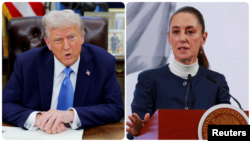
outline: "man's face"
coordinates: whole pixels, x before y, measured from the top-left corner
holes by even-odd
[[[81,35],[78,29],[76,23],[74,26],[62,29],[57,28],[51,29],[49,33],[48,38],[45,37],[44,39],[49,49],[50,50],[51,50],[57,59],[59,61],[67,67],[71,66],[78,60],[81,50],[81,45],[83,44],[84,40],[84,35]]]

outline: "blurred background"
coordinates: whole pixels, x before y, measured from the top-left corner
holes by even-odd
[[[146,3],[140,2],[131,2],[126,5],[126,70],[126,120],[128,120],[128,115],[131,115],[131,104],[137,80],[138,74],[143,71],[161,66],[171,62],[173,58],[173,54],[170,54],[168,41],[167,40],[167,34],[170,16],[179,8],[185,6],[192,6],[199,10],[203,15],[205,22],[205,29],[208,33],[207,41],[203,47],[210,64],[210,69],[220,73],[224,75],[230,89],[230,93],[240,102],[243,109],[249,111],[249,8],[248,3],[242,2],[235,2],[225,3],[219,2],[213,3],[193,2],[189,3],[179,2],[166,2],[162,3],[156,2]],[[239,107],[232,98],[231,101],[232,105]]]
[[[11,74],[9,57],[10,49],[9,47],[10,43],[8,29],[8,21],[14,18],[24,17],[28,17],[41,16],[45,15],[48,11],[55,10],[71,9],[82,16],[87,17],[100,17],[104,18],[108,20],[108,32],[107,39],[108,45],[107,51],[114,55],[116,59],[116,72],[118,81],[122,89],[122,96],[124,101],[125,87],[125,81],[124,77],[125,73],[124,60],[124,41],[125,19],[124,9],[125,7],[122,2],[6,2],[2,4],[2,63],[2,89],[4,88],[5,84],[8,80],[8,79]],[[21,52],[25,51],[29,47],[25,47]],[[112,47],[114,51],[112,53]],[[32,44],[32,41],[29,42]]]

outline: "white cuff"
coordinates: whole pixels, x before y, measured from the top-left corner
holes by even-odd
[[[69,108],[68,110],[72,109],[74,112],[74,118],[73,122],[70,122],[69,125],[70,125],[72,129],[76,129],[80,127],[81,126],[81,122],[78,115],[76,110],[73,108]]]
[[[34,131],[38,129],[39,127],[38,126],[34,126],[36,118],[36,116],[39,112],[40,114],[40,111],[35,111],[31,113],[28,118],[24,124],[24,127],[30,131]]]

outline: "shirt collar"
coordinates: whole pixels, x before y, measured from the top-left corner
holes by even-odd
[[[62,63],[58,61],[56,57],[54,55],[54,63],[55,69],[54,73],[56,77],[61,73],[62,73],[65,68],[66,68]],[[69,67],[73,70],[74,73],[75,71],[76,75],[77,75],[80,59],[80,55],[78,59],[72,66]]]
[[[198,61],[198,57],[196,61],[196,62],[190,65],[184,65],[180,63],[174,59],[173,58],[173,62],[170,63],[171,66],[170,66],[172,69],[174,71],[178,74],[185,76],[188,76],[186,75],[191,74],[193,76],[198,72],[199,66]]]

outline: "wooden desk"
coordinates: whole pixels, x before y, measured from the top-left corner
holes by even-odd
[[[106,124],[106,125],[94,127],[88,129],[84,129],[84,133],[82,137],[82,139],[95,140],[105,140],[109,139],[119,140],[123,139],[125,134],[124,133],[124,124],[123,122],[119,122],[119,123]],[[2,126],[4,126],[17,127],[12,125],[11,125],[4,122],[2,122]]]

